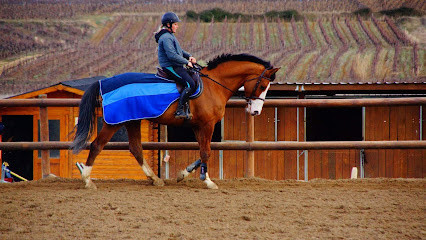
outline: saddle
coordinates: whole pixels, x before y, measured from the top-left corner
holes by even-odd
[[[195,83],[195,89],[197,89],[200,85],[200,89],[202,89],[203,85],[203,84],[200,77],[198,72],[192,69],[188,69],[187,71],[194,81]],[[169,75],[168,73],[164,71],[161,67],[157,67],[157,71],[156,75],[158,76],[169,80],[174,81]],[[176,82],[176,86],[179,93],[182,93],[184,86]],[[202,92],[201,90],[200,93]],[[193,98],[192,96],[191,98]]]

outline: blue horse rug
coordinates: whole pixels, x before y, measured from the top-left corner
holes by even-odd
[[[162,115],[169,107],[173,103],[181,96],[174,81],[160,77],[155,74],[145,73],[131,73],[117,75],[106,79],[99,80],[100,86],[100,92],[102,97],[103,115],[105,122],[109,124],[117,124],[132,120],[156,118]],[[191,95],[191,99],[199,96],[201,92],[200,84],[195,93]]]

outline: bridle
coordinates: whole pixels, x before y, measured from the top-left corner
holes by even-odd
[[[254,97],[254,95],[256,91],[259,86],[262,79],[265,79],[271,82],[272,80],[273,79],[264,76],[264,75],[268,69],[269,70],[273,68],[271,67],[267,68],[265,68],[261,75],[259,77],[246,80],[244,83],[257,79],[257,81],[254,88],[253,89],[251,94],[249,98],[246,98],[245,96],[246,101],[251,100],[260,100],[265,101],[265,99],[257,97]]]
[[[271,82],[272,80],[273,79],[264,76],[264,75],[268,69],[269,70],[273,68],[271,67],[267,68],[265,68],[263,72],[257,77],[246,80],[245,80],[243,85],[247,82],[255,80],[257,80],[257,81],[249,97],[244,96],[242,93],[237,95],[239,97],[244,99],[248,102],[251,100],[260,100],[265,101],[265,99],[257,97],[254,96],[254,95],[256,91],[259,86],[262,79],[265,79]],[[212,81],[231,92],[234,96],[239,91],[234,91],[225,86],[207,75],[200,72],[201,66],[197,64],[196,63],[196,68],[192,69],[199,73],[200,77],[204,77]]]

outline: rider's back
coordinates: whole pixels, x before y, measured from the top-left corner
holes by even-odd
[[[185,58],[188,58],[190,54],[189,54],[182,49],[174,35],[164,28],[163,30],[156,34],[156,41],[158,38],[158,57],[159,63],[162,68],[166,67],[175,66],[182,66],[188,63],[188,60]]]

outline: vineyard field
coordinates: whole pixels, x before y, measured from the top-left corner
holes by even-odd
[[[424,39],[416,40],[392,18],[376,16],[364,18],[346,15],[318,15],[290,21],[274,18],[254,19],[250,21],[230,20],[215,22],[190,21],[183,17],[176,35],[184,49],[191,53],[203,64],[222,53],[249,53],[270,61],[281,69],[277,74],[277,84],[308,83],[339,84],[402,83],[425,82],[426,74],[425,64],[426,44]],[[20,20],[0,19],[0,43],[2,47],[0,53],[0,95],[6,97],[49,86],[65,80],[84,78],[94,76],[111,76],[125,72],[155,72],[157,64],[156,44],[153,36],[159,25],[160,14],[147,14],[116,13],[60,19],[24,19]]]

